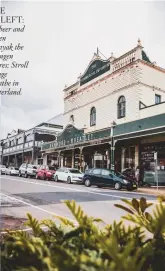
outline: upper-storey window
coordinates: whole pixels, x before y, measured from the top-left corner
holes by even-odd
[[[70,117],[70,121],[73,122],[74,122],[74,115],[71,115]]]
[[[118,118],[122,118],[125,117],[126,113],[126,101],[124,96],[120,96],[118,100],[118,106],[117,104],[118,108]]]
[[[90,113],[90,126],[92,126],[96,125],[96,108],[94,107],[92,107]]]
[[[157,104],[161,103],[161,95],[155,94],[155,104]]]

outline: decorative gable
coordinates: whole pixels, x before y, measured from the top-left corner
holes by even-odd
[[[80,78],[80,86],[81,86],[96,78],[101,75],[110,70],[110,61],[108,60],[103,60],[95,53],[92,59],[83,75]]]
[[[147,62],[151,63],[151,62],[147,55],[144,51],[143,49],[142,52],[142,60],[146,61]]]

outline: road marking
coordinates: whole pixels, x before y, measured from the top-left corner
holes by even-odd
[[[44,184],[42,183],[34,182],[30,181],[26,181],[22,179],[21,180],[13,178],[12,179],[22,183],[22,182],[31,184],[36,185],[45,186],[49,187],[60,188],[66,190],[74,191],[79,192],[83,192],[93,194],[100,195],[104,196],[117,198],[122,199],[120,198],[127,199],[132,199],[132,198],[120,196],[113,195],[107,194],[96,192],[89,190],[83,190],[72,188],[62,186],[50,185],[49,185],[45,183]],[[10,180],[12,178],[6,178]]]
[[[12,196],[10,196],[7,194],[1,193],[1,195],[5,196],[12,200],[15,200],[31,207],[46,213],[50,214],[54,216],[59,217],[70,220],[72,222],[76,225],[78,225],[78,224],[75,220],[71,219],[66,216],[62,216],[50,211],[46,210],[42,208],[26,202],[26,201],[16,198]]]
[[[124,196],[120,196],[108,194],[100,193],[103,191],[99,192],[97,189],[96,192],[92,190],[93,191],[89,190],[84,190],[72,188],[61,186],[53,185],[49,185],[45,183],[40,183],[32,181],[25,181],[22,177],[22,179],[15,178],[11,178],[5,177],[10,180],[11,179],[15,180],[19,182],[29,183],[30,184],[44,186],[58,188],[58,189],[60,188],[66,190],[74,191],[79,192],[83,192],[93,194],[109,197],[111,197],[121,199],[128,199],[132,200],[133,197]]]
[[[130,191],[125,191],[111,190],[105,189],[108,193],[129,194],[131,195],[132,193],[134,196],[139,195],[152,196],[157,197],[157,195],[155,194],[144,193],[140,192]],[[48,183],[52,186],[51,187],[58,187],[58,188],[60,187],[64,189],[68,189],[66,187],[62,186],[61,185],[63,183],[58,183],[61,184],[58,186],[50,184],[52,183],[50,182],[45,182],[44,180],[44,184],[42,181],[41,179],[41,181],[42,183],[38,183],[34,181],[37,181],[35,180],[32,182],[28,182],[34,184],[45,185],[47,183]],[[91,191],[96,192],[94,191],[99,192],[101,192],[102,194],[103,190],[95,189],[88,187],[88,190],[79,190],[75,189],[76,192],[76,190],[79,191],[87,192]],[[12,179],[18,181],[26,182],[24,178],[13,178],[4,176],[3,178],[5,177],[7,179]],[[133,198],[129,198],[127,197],[125,198],[131,199]],[[72,191],[74,188],[71,189]],[[69,190],[70,190],[70,188],[68,188]],[[112,194],[111,196],[113,196]]]

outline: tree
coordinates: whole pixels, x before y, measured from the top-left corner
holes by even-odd
[[[119,223],[115,222],[111,225],[102,226],[102,220],[87,216],[80,207],[73,201],[66,201],[66,204],[74,216],[79,225],[76,225],[66,219],[58,217],[61,222],[60,226],[51,220],[47,220],[39,222],[28,213],[28,222],[25,224],[33,229],[31,233],[21,231],[19,232],[9,232],[5,235],[1,245],[1,262],[3,271],[83,271],[161,271],[165,271],[165,207],[163,201],[164,199],[160,197],[158,203],[151,214],[147,210],[153,203],[148,203],[144,197],[139,200],[133,199],[131,201],[123,199],[123,205],[115,204],[115,206],[128,212]],[[123,222],[123,219],[134,223],[127,228]],[[48,227],[45,232],[42,228],[43,225]]]

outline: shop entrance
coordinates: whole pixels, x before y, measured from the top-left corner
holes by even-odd
[[[143,145],[140,148],[140,173],[141,179],[144,184],[153,185],[157,185],[157,176],[158,178],[158,185],[161,186],[165,186],[165,142],[161,142],[159,143],[158,143]],[[154,153],[157,153],[157,165],[154,155]]]

